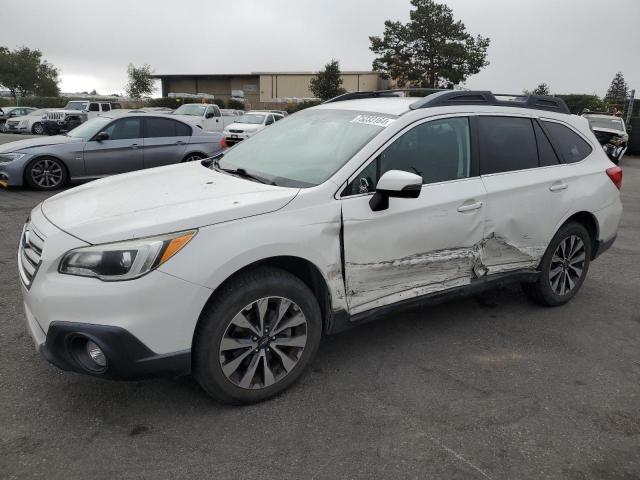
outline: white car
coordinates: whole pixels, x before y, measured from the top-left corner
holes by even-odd
[[[302,374],[315,357],[321,337],[388,314],[400,307],[415,306],[471,294],[504,282],[519,282],[536,302],[553,307],[567,302],[579,291],[592,261],[614,243],[622,210],[619,192],[623,171],[608,160],[584,118],[570,115],[563,101],[549,96],[504,101],[487,92],[450,92],[420,98],[377,98],[378,91],[357,100],[349,94],[298,113],[229,150],[219,159],[145,170],[96,181],[51,197],[33,209],[21,237],[18,259],[27,325],[39,351],[57,367],[104,378],[132,378],[193,373],[202,387],[217,400],[232,403],[255,403],[282,392]]]
[[[182,117],[182,120],[194,122],[192,121],[197,118],[205,131],[218,132],[222,132],[226,126],[234,122],[237,117],[233,115],[223,115],[221,110],[217,105],[213,104],[192,103],[190,104],[184,104],[177,108],[172,114]]]
[[[38,109],[30,112],[26,115],[12,118],[6,121],[6,131],[16,133],[32,133],[38,135],[42,135],[46,133],[43,121],[46,115],[48,110],[44,109]]]
[[[223,132],[227,145],[231,146],[256,134],[275,122],[284,118],[282,115],[263,111],[249,111],[240,117],[234,120],[234,122],[226,127]]]
[[[622,118],[613,115],[588,112],[583,114],[589,123],[596,137],[611,160],[616,164],[620,162],[627,150],[629,138],[625,124]]]

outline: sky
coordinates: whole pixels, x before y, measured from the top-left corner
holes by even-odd
[[[96,91],[101,94],[121,93],[125,89],[127,64],[150,64],[156,73],[246,73],[260,71],[317,71],[333,58],[339,59],[342,70],[370,70],[374,56],[369,49],[369,35],[382,35],[385,20],[409,20],[410,0],[111,0],[107,2],[92,0],[20,0],[3,2],[0,26],[0,44],[12,49],[22,45],[43,51],[43,57],[60,69],[62,92]],[[456,18],[465,24],[469,33],[490,37],[489,66],[467,80],[466,88],[491,90],[497,93],[518,93],[546,81],[553,93],[594,93],[603,96],[616,72],[622,71],[628,84],[640,92],[640,0],[439,0],[451,7]]]

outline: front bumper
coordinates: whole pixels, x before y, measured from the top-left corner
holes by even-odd
[[[30,228],[38,232],[43,244],[39,266],[29,285],[21,281],[27,325],[37,349],[52,363],[61,368],[103,377],[127,379],[158,375],[188,373],[190,366],[190,351],[196,325],[201,312],[211,294],[211,290],[157,270],[135,280],[112,282],[104,282],[97,279],[60,274],[58,270],[59,261],[67,251],[87,244],[54,227],[42,214],[39,206],[31,212]],[[78,338],[90,339],[104,350],[109,368],[103,372],[90,371],[75,355],[72,343]]]
[[[51,363],[61,369],[111,379],[130,380],[161,376],[177,376],[189,374],[191,370],[191,351],[187,350],[168,354],[156,354],[131,333],[121,327],[65,322],[52,322],[49,326],[45,342],[37,346],[40,353]],[[89,340],[97,344],[104,353],[107,360],[106,367],[96,369],[83,349]]]
[[[24,171],[25,167],[33,157],[33,155],[28,155],[18,160],[14,160],[10,162],[0,162],[0,180],[6,181],[8,186],[22,186],[24,182]]]

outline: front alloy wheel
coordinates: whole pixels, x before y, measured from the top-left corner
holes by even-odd
[[[307,324],[306,319],[299,306],[289,299],[278,297],[265,297],[249,304],[234,316],[226,330],[219,347],[221,368],[227,378],[241,388],[254,389],[269,387],[279,381],[295,368],[301,357],[307,342]]]
[[[44,157],[33,161],[27,168],[25,176],[28,184],[33,188],[41,190],[53,190],[61,187],[66,181],[66,171],[63,165],[57,159]]]
[[[279,394],[295,382],[310,364],[316,354],[322,333],[322,319],[318,302],[314,294],[302,280],[288,272],[272,267],[259,267],[254,270],[239,274],[228,282],[218,291],[202,313],[194,339],[192,351],[194,376],[206,392],[221,402],[233,404],[245,404],[258,402]]]

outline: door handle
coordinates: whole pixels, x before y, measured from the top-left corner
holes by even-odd
[[[482,207],[483,206],[483,202],[479,201],[471,204],[464,204],[459,207],[458,207],[457,211],[462,213],[465,212],[476,210]]]
[[[553,192],[560,191],[564,190],[568,188],[568,184],[566,183],[558,183],[551,185],[549,188],[549,190]]]
[[[176,141],[175,144],[178,145],[184,145],[187,144],[183,141]]]
[[[133,149],[138,149],[138,144],[132,144],[130,147]]]

